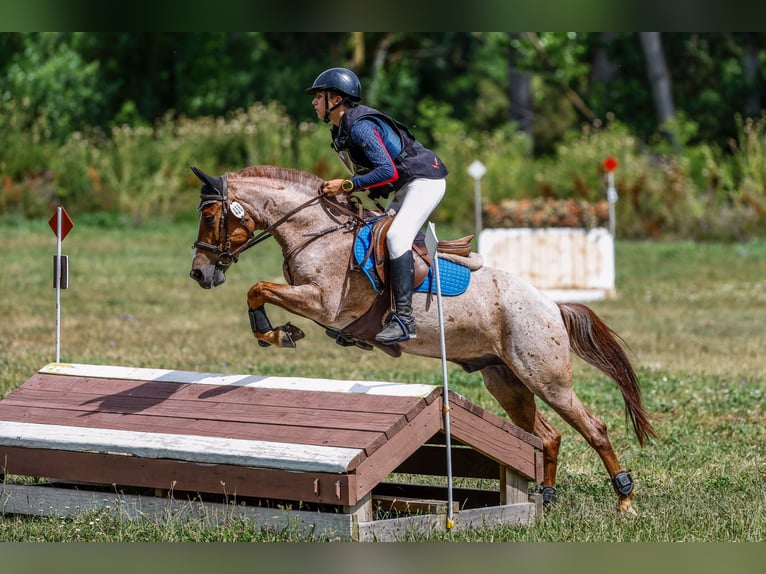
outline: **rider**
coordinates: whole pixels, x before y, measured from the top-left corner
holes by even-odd
[[[388,316],[383,329],[374,337],[381,343],[396,343],[416,338],[416,328],[412,310],[413,283],[414,279],[412,244],[418,232],[445,195],[447,168],[435,154],[417,141],[407,127],[380,111],[358,103],[361,99],[361,84],[356,74],[346,68],[331,68],[321,73],[306,92],[313,95],[312,104],[319,119],[332,124],[331,132],[333,148],[353,175],[348,179],[335,179],[324,182],[322,190],[330,196],[366,189],[370,198],[387,197],[392,190],[396,194],[386,208],[396,214],[387,234],[390,279],[396,311]]]

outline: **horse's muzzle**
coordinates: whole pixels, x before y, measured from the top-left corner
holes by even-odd
[[[189,273],[190,277],[194,280],[203,288],[210,289],[219,285],[225,282],[225,274],[223,268],[216,265],[210,265],[203,268],[199,267],[193,267]]]

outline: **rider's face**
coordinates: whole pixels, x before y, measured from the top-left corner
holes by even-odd
[[[342,96],[323,90],[318,90],[313,94],[312,105],[319,120],[324,120],[326,111],[342,101]],[[327,103],[324,102],[327,97]]]
[[[325,108],[326,110],[325,101],[325,96],[326,92],[322,91],[318,91],[314,93],[312,101],[312,106],[314,107],[316,115],[320,120],[324,120]]]

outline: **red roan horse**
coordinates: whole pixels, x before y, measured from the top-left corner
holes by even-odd
[[[468,371],[480,371],[487,388],[516,425],[542,439],[544,460],[543,501],[554,501],[560,434],[537,409],[534,397],[539,397],[581,434],[602,459],[618,497],[619,510],[635,515],[631,502],[634,495],[631,475],[622,469],[610,443],[605,424],[583,404],[572,389],[571,351],[611,377],[623,395],[626,412],[641,445],[656,433],[643,406],[637,376],[616,335],[590,308],[581,304],[555,302],[516,275],[485,266],[472,271],[469,288],[461,295],[442,299],[447,358]],[[324,326],[330,334],[339,335],[338,342],[368,348],[381,345],[349,336],[347,328],[366,314],[379,296],[359,267],[350,264],[355,233],[361,218],[373,217],[373,211],[355,212],[347,202],[320,194],[321,179],[313,175],[280,167],[260,166],[214,178],[192,168],[202,182],[199,229],[190,275],[203,289],[223,284],[226,271],[246,249],[271,236],[283,248],[285,285],[261,281],[250,287],[247,296],[252,329],[260,346],[292,347],[305,334],[292,324],[271,327],[263,305],[272,304]],[[427,294],[416,293],[413,302],[418,328],[418,337],[385,350],[396,357],[402,352],[436,358],[442,356],[436,305],[426,305]]]

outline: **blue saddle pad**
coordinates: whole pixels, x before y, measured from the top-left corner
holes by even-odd
[[[439,270],[442,296],[457,296],[465,292],[470,282],[471,270],[467,267],[439,257]],[[366,261],[364,260],[370,247],[372,226],[366,225],[358,233],[354,246],[354,256],[357,264],[364,262],[362,270],[368,278],[375,289],[379,292],[383,290],[383,284],[376,271],[372,253]],[[425,279],[415,290],[417,292],[426,293],[430,292],[436,294],[437,290],[433,267],[431,267]]]

